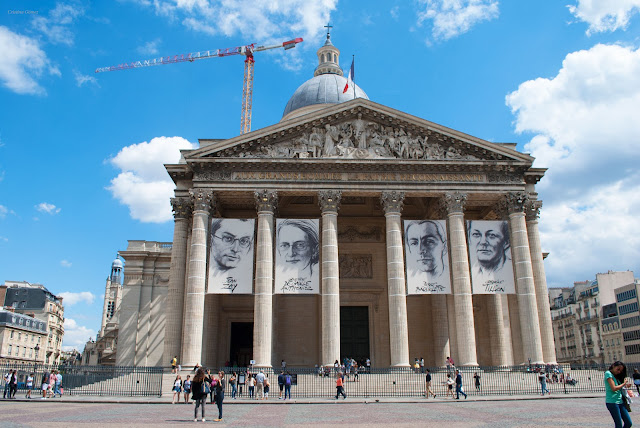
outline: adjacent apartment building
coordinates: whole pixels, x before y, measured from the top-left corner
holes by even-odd
[[[47,328],[46,323],[33,317],[17,313],[12,310],[0,309],[0,362],[5,363],[40,363],[44,362],[45,353],[43,345],[47,339]]]

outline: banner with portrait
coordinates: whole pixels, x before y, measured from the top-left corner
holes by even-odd
[[[275,294],[319,294],[319,219],[277,219],[276,223]]]
[[[254,237],[255,219],[240,219],[214,218],[211,222],[209,236],[209,266],[207,286],[207,294],[252,294],[253,286]]]
[[[451,294],[451,285],[448,258],[448,252],[446,226],[446,220],[404,220],[404,248],[407,284],[407,294]]]
[[[469,220],[467,224],[467,233],[473,294],[515,294],[515,288],[508,222],[502,221]]]

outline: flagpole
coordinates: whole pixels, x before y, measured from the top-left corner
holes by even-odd
[[[355,87],[356,86],[355,81],[355,55],[352,55],[353,72],[352,80],[353,84],[353,87],[354,99],[356,98],[356,94]]]

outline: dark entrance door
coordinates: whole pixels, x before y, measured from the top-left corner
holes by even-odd
[[[229,361],[232,366],[249,366],[249,363],[253,355],[253,322],[231,322],[231,336]]]
[[[368,306],[340,306],[340,344],[341,360],[346,357],[355,359],[358,363],[363,362],[370,356],[369,339],[369,327]]]

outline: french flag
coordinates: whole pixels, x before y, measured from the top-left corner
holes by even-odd
[[[352,59],[352,63],[348,74],[347,81],[347,82],[343,90],[343,94],[346,93],[350,86],[350,81],[355,86],[354,79],[355,81],[354,64],[354,59]],[[354,88],[354,96],[355,94],[355,87]]]

